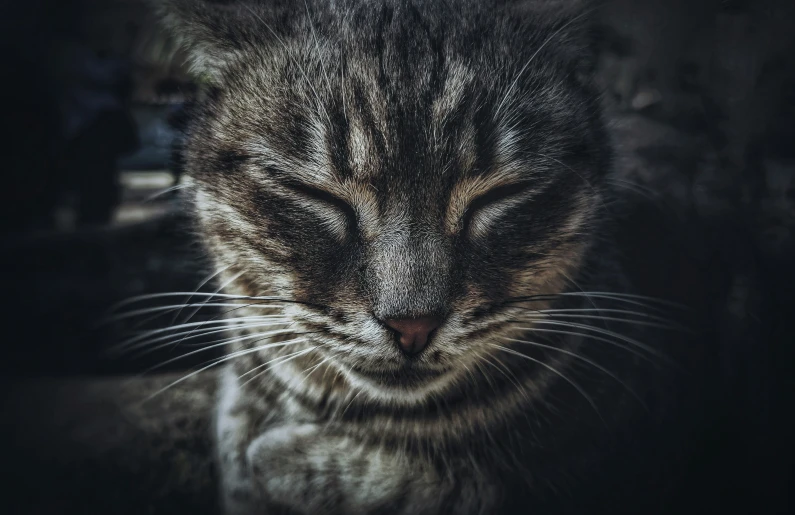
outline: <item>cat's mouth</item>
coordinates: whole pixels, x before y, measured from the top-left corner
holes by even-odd
[[[354,365],[350,368],[357,374],[384,387],[395,388],[413,388],[425,386],[429,383],[447,374],[449,370],[447,369],[431,368],[415,361],[406,360],[398,366],[392,369],[373,368],[360,365]]]

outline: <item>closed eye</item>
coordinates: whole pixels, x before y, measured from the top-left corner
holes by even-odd
[[[463,227],[466,231],[471,222],[473,216],[487,207],[514,198],[529,189],[531,185],[531,181],[524,181],[515,183],[508,184],[494,188],[479,196],[469,203],[463,217]]]
[[[312,200],[319,201],[336,209],[342,213],[351,223],[355,224],[357,219],[357,215],[355,210],[350,204],[333,194],[315,187],[303,183],[295,182],[291,182],[286,185],[292,190],[299,194]]]

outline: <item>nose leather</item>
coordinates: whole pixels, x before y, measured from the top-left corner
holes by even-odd
[[[401,350],[406,354],[413,355],[420,353],[426,346],[431,332],[440,326],[441,320],[436,317],[422,317],[418,318],[385,319],[384,323],[398,333],[398,343]]]

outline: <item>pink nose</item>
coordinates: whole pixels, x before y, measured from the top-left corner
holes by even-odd
[[[402,351],[407,354],[412,355],[420,353],[426,346],[431,332],[440,326],[441,320],[435,317],[422,317],[419,318],[387,319],[383,321],[390,327],[399,333],[399,345]]]

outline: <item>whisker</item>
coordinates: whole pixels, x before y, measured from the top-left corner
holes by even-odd
[[[528,316],[535,319],[534,315],[547,315],[553,318],[576,318],[613,321],[644,326],[656,327],[668,330],[677,331],[693,334],[693,330],[668,318],[663,317],[641,312],[617,309],[599,308],[574,308],[570,309],[528,309]],[[599,315],[594,315],[586,314],[594,312],[631,315],[650,319],[660,323],[651,323],[647,321],[630,318],[607,317]],[[583,316],[576,313],[585,313]]]
[[[193,339],[230,331],[230,327],[223,327],[220,329],[215,329],[211,331],[198,332],[194,334],[190,331],[164,336],[147,341],[137,342],[126,349],[122,349],[117,352],[132,352],[156,343],[163,342],[139,354],[138,357],[142,356],[151,352],[170,346],[176,347],[186,341]],[[285,322],[255,323],[235,326],[235,329],[249,329],[275,327],[289,325],[291,321]],[[182,335],[188,335],[183,338],[179,339]]]
[[[273,336],[266,333],[261,333],[255,336],[260,336],[260,338],[251,342],[251,345],[255,345],[263,340],[267,340]],[[225,354],[224,356],[217,357],[207,360],[195,365],[199,367],[215,362],[220,359],[232,354]],[[158,368],[161,368],[167,364],[167,362],[162,362],[148,369],[141,373],[142,376]],[[215,348],[234,343],[234,341],[229,342],[227,338],[224,340],[218,340],[212,343],[221,342],[212,347]],[[289,345],[283,345],[286,346],[295,344],[296,342],[292,340],[284,340],[286,341],[275,342],[273,343],[280,344],[286,343]],[[306,334],[312,334],[309,332],[304,333],[300,332],[295,332],[295,336],[302,336]],[[269,344],[268,344],[257,347],[260,349],[266,349]],[[174,358],[172,362],[182,358],[185,356],[179,356]],[[244,351],[249,349],[240,349]],[[210,350],[209,346],[206,350]]]
[[[170,331],[176,331],[187,328],[202,325],[227,325],[230,327],[234,327],[231,323],[262,320],[283,317],[287,318],[289,315],[277,314],[265,314],[263,315],[249,315],[238,317],[223,318],[214,320],[187,322],[162,328],[144,331],[141,334],[147,335]],[[141,336],[140,334],[136,336]]]
[[[233,265],[228,265],[220,269],[219,269],[205,277],[199,284],[196,289],[194,293],[199,292],[206,284],[219,275],[229,269]],[[179,313],[172,319],[172,323],[174,323],[179,314]],[[190,301],[194,296],[193,294],[188,297],[187,301]]]
[[[108,312],[113,312],[123,307],[140,302],[148,301],[162,298],[175,297],[207,296],[212,297],[217,296],[222,297],[228,294],[218,294],[206,292],[201,292],[195,291],[193,292],[162,292],[149,294],[139,295],[127,298],[115,304],[108,309]],[[234,295],[231,297],[238,297]]]
[[[487,364],[493,367],[506,377],[521,393],[529,404],[532,402],[527,394],[526,389],[523,385],[520,385],[514,374],[495,356],[492,356],[499,365],[499,367],[493,363],[491,361],[488,356],[481,356],[481,359]]]
[[[146,197],[142,202],[143,204],[147,204],[157,199],[162,196],[174,191],[181,190],[190,186],[186,184],[176,184],[165,189],[157,192]]]
[[[239,278],[245,272],[241,271],[233,276],[218,287],[215,291],[216,294],[220,292],[230,284]],[[185,320],[187,322],[201,310],[203,305],[207,304],[213,297],[207,296],[200,306],[197,306]],[[180,308],[171,320],[172,325],[178,319],[184,308]],[[231,265],[216,274],[217,276],[227,270]],[[197,289],[197,292],[202,288],[207,281],[201,285]],[[188,303],[193,298],[193,294],[187,299]]]
[[[639,358],[651,363],[655,363],[650,357],[638,351],[631,347],[624,345],[619,342],[598,336],[580,332],[551,329],[532,327],[534,328],[524,327],[520,328],[520,330],[526,330],[531,332],[542,333],[559,334],[564,335],[577,336],[603,342],[624,350]]]
[[[592,292],[588,291],[583,293],[573,292],[564,292],[559,295],[570,296],[585,295],[597,298],[603,298],[615,300],[635,299],[647,301],[665,305],[672,307],[687,310],[691,309],[689,307],[683,304],[665,299],[637,294],[633,294],[614,292]]]
[[[220,313],[214,316],[197,327],[191,332],[200,331],[206,323],[212,322],[219,318],[224,317],[228,314],[235,311],[249,307],[263,307],[255,303],[249,303],[247,304],[239,305],[238,306]],[[178,344],[190,336],[190,334],[182,339]],[[274,316],[284,316],[281,314],[277,314]]]
[[[562,272],[563,277],[576,288],[581,292],[584,292],[584,289],[572,278],[567,274],[563,273]],[[594,301],[589,297],[587,297],[588,302],[594,307],[592,308],[598,309],[598,307]]]
[[[255,339],[254,343],[282,334],[298,334],[302,335],[310,333],[299,333],[292,331],[282,331],[278,332],[263,332],[241,337],[231,337],[209,342],[207,346],[201,348],[169,359],[145,370],[145,374],[161,368],[167,365],[200,353],[217,348],[253,339]],[[296,340],[288,340],[283,342],[277,342],[256,347],[260,349],[264,349],[289,345]],[[232,352],[230,355],[236,354]]]
[[[570,328],[581,329],[588,331],[591,331],[618,339],[642,349],[658,358],[665,359],[665,357],[658,351],[647,345],[634,339],[613,331],[608,330],[584,324],[580,324],[572,322],[555,321],[543,319],[537,319],[533,322],[540,324],[556,325]],[[523,330],[532,330],[532,328],[519,328]]]
[[[545,316],[536,317],[540,320],[551,318],[563,318],[586,319],[608,321],[623,323],[656,328],[675,331],[686,331],[686,329],[679,327],[673,327],[668,325],[652,322],[614,317],[608,317],[596,315],[570,314],[552,313],[548,312],[540,313]]]
[[[557,375],[568,383],[578,391],[588,402],[592,406],[600,420],[606,425],[606,423],[593,399],[588,395],[580,385],[553,367],[541,361],[501,345],[491,344],[492,347],[528,360],[538,364],[546,368]]]
[[[496,386],[492,380],[490,375],[484,371],[480,364],[481,361],[486,362],[483,360],[474,360],[474,364],[480,373],[480,375],[484,378],[491,388],[495,394],[499,394]],[[476,381],[476,377],[472,376],[473,381]]]
[[[535,312],[542,313],[593,313],[591,312],[621,314],[632,315],[640,317],[647,318],[661,322],[676,324],[676,322],[671,319],[649,313],[640,311],[626,310],[622,309],[604,308],[594,307],[596,308],[558,308],[534,310]]]
[[[241,379],[251,374],[263,366],[267,365],[267,363],[260,365],[251,369],[239,376],[238,379]],[[296,339],[291,341],[294,342],[308,341],[309,340],[303,339]],[[316,348],[316,345],[311,348]],[[282,357],[284,356],[279,356]]]
[[[176,332],[187,328],[199,326],[203,324],[209,325],[208,329],[214,329],[218,327],[223,327],[226,331],[233,327],[239,328],[239,325],[232,326],[230,323],[235,322],[258,322],[271,321],[281,318],[285,320],[292,320],[282,315],[258,315],[260,316],[243,317],[239,317],[206,322],[206,321],[186,323],[168,327],[146,331],[131,337],[113,346],[111,352],[119,351],[129,345],[151,337],[166,333],[170,333],[165,338],[181,336],[186,334],[190,334],[190,331]],[[162,340],[155,338],[151,343]]]
[[[262,364],[255,367],[238,377],[240,379],[260,369],[262,369],[240,385],[241,387],[244,386],[266,372],[268,367],[274,363],[279,362],[276,364],[280,365],[290,361],[300,356],[316,350],[317,346],[312,346],[312,347],[291,353],[284,356],[279,356]]]
[[[665,312],[662,307],[649,304],[630,298],[623,298],[615,294],[597,294],[590,292],[564,292],[556,294],[543,294],[512,298],[505,301],[506,304],[559,300],[560,297],[570,296],[573,297],[584,297],[590,301],[593,298],[605,299],[641,307],[659,312]],[[662,299],[657,299],[650,297],[649,300],[653,300],[662,303],[666,303],[670,302]],[[675,307],[685,310],[690,310],[685,306],[672,303]]]
[[[632,396],[636,398],[641,405],[648,411],[648,408],[643,400],[622,380],[613,373],[608,370],[594,361],[581,355],[571,351],[557,347],[536,342],[511,338],[509,337],[499,337],[502,339],[514,342],[532,345],[541,348],[557,351],[565,354],[582,361],[590,365],[604,373],[613,379],[626,389]]]
[[[261,347],[256,347],[233,353],[218,359],[209,365],[203,367],[190,373],[185,375],[162,388],[153,393],[142,401],[141,402],[146,402],[161,394],[171,388],[195,376],[200,373],[220,364],[245,355],[260,351]]]
[[[348,409],[352,406],[355,401],[364,391],[365,390],[360,390],[357,394],[353,396],[346,406],[342,411],[339,416],[340,418],[344,417],[344,416]]]
[[[335,357],[336,353],[323,359],[316,364],[308,368],[301,372],[301,375],[304,375],[303,379],[299,382],[297,386],[300,387],[303,383],[307,381],[310,376],[321,366]],[[323,346],[328,344],[322,344],[317,347]]]
[[[164,292],[134,296],[119,302],[109,309],[110,313],[120,308],[134,303],[169,297],[189,297],[193,296],[198,297],[205,296],[221,298],[231,300],[256,300],[292,303],[321,307],[325,308],[326,306],[318,304],[275,296],[252,296],[222,293],[198,292]]]
[[[272,305],[266,305],[255,303],[251,303],[243,305],[235,303],[197,303],[193,304],[182,304],[170,305],[140,309],[122,313],[106,319],[105,323],[111,323],[143,315],[160,312],[160,316],[166,314],[172,310],[182,307],[193,307],[197,306],[206,307],[227,307],[231,306],[248,307],[255,307],[261,309],[282,309],[284,306]]]

